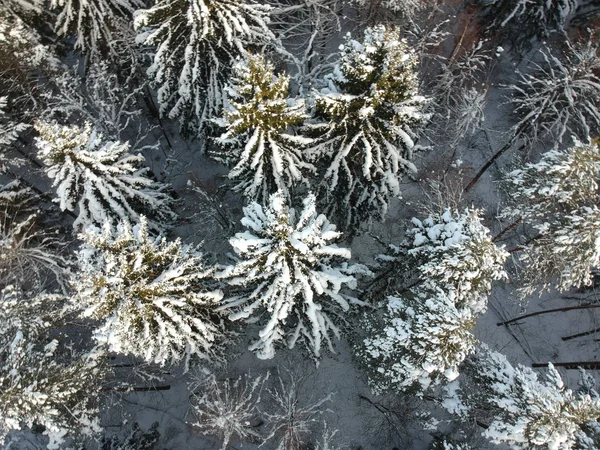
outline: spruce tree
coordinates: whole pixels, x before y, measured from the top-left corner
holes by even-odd
[[[380,220],[384,217],[392,199],[400,196],[400,178],[406,173],[415,173],[416,167],[411,163],[418,128],[428,118],[422,111],[427,99],[418,94],[418,82],[416,72],[417,57],[399,38],[398,32],[381,26],[366,29],[363,41],[359,42],[348,37],[341,48],[341,61],[329,78],[329,88],[315,96],[315,121],[307,127],[308,134],[319,138],[315,148],[324,164],[319,196],[327,214],[339,220],[345,229],[355,229],[367,218],[374,216]]]
[[[306,161],[305,150],[309,141],[304,138],[287,133],[291,128],[302,124],[306,118],[304,101],[288,99],[289,77],[284,75],[275,76],[273,65],[260,55],[249,55],[247,60],[236,65],[232,82],[228,87],[228,106],[224,112],[224,117],[217,123],[226,130],[217,141],[221,148],[217,158],[234,166],[229,173],[229,178],[240,181],[234,189],[243,191],[245,196],[258,202],[267,201],[270,194],[280,191],[289,199],[291,188],[298,183],[308,184],[303,172],[314,171],[314,167]]]
[[[154,6],[136,12],[135,25],[140,31],[138,41],[156,48],[153,63],[147,73],[156,86],[161,115],[180,120],[183,129],[195,135],[202,134],[206,125],[206,121],[219,115],[223,106],[224,86],[230,74],[231,67],[237,57],[244,56],[249,49],[272,44],[275,38],[268,28],[270,6],[263,4],[238,0],[158,0]]]
[[[145,157],[129,153],[129,143],[105,141],[103,136],[95,131],[87,123],[83,129],[76,126],[61,126],[56,124],[36,123],[35,128],[40,135],[36,140],[40,156],[46,166],[46,172],[53,180],[53,185],[56,189],[57,199],[61,210],[73,211],[77,208],[79,213],[73,225],[77,231],[91,225],[101,226],[107,223],[115,225],[120,220],[138,221],[140,208],[149,212],[158,220],[151,222],[152,228],[159,229],[176,216],[169,207],[172,198],[164,192],[167,186],[146,176],[148,169],[140,166]]]
[[[262,360],[274,357],[276,344],[286,339],[288,348],[293,348],[298,340],[302,340],[314,357],[320,357],[323,342],[332,350],[331,335],[339,338],[340,330],[338,325],[344,314],[356,300],[340,292],[343,287],[356,288],[356,273],[369,273],[363,266],[336,262],[350,257],[350,250],[332,244],[342,236],[324,215],[317,214],[314,195],[309,195],[304,202],[303,210],[297,215],[294,209],[288,209],[283,194],[279,192],[271,195],[268,205],[262,206],[255,202],[244,208],[245,217],[241,221],[249,230],[235,235],[230,242],[240,259],[236,264],[226,268],[219,276],[228,279],[230,284],[240,288],[224,300],[223,309],[232,310],[229,317],[233,320],[251,319],[263,314],[266,320],[257,340],[250,347]]]
[[[170,242],[163,238],[152,238],[149,234],[146,219],[142,216],[139,224],[133,226],[126,222],[121,222],[114,233],[108,225],[102,230],[90,230],[80,235],[84,242],[79,259],[82,274],[76,285],[78,299],[83,309],[83,315],[100,321],[94,337],[112,351],[132,354],[147,361],[162,365],[179,363],[184,360],[186,369],[191,358],[217,364],[224,357],[220,351],[224,338],[219,316],[215,311],[222,296],[221,291],[211,290],[207,284],[212,270],[205,268],[201,254],[196,248],[183,245],[180,240]]]

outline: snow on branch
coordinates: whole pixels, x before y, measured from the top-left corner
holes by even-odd
[[[60,36],[75,36],[74,48],[90,55],[94,58],[99,58],[104,54],[112,52],[111,47],[114,41],[113,34],[117,28],[127,27],[134,11],[145,4],[142,0],[50,0],[50,8],[56,11],[55,33]]]
[[[238,263],[228,267],[217,276],[227,279],[231,285],[240,287],[242,294],[225,299],[221,309],[234,311],[229,314],[232,320],[251,319],[264,314],[268,321],[259,333],[259,339],[249,347],[263,360],[274,357],[276,344],[285,339],[289,348],[293,348],[298,340],[302,340],[315,357],[319,358],[323,342],[333,351],[331,335],[339,338],[340,330],[336,323],[343,319],[343,314],[350,309],[350,305],[359,301],[341,293],[342,287],[356,288],[355,274],[371,274],[363,265],[338,264],[336,260],[350,258],[350,251],[332,243],[342,236],[324,216],[316,213],[315,198],[312,194],[304,201],[304,209],[298,214],[287,207],[282,192],[271,195],[268,205],[263,206],[253,203],[244,208],[245,216],[241,223],[249,229],[229,240],[240,259]]]
[[[180,363],[183,359],[186,369],[192,357],[214,364],[219,363],[223,357],[220,349],[224,339],[224,333],[216,308],[222,296],[222,292],[208,289],[208,280],[212,272],[204,266],[202,255],[196,248],[183,245],[180,240],[170,242],[163,238],[152,238],[149,234],[146,220],[142,215],[139,224],[133,226],[126,222],[121,222],[115,233],[106,225],[102,231],[89,229],[79,237],[85,242],[79,253],[82,274],[76,285],[77,296],[84,310],[83,315],[101,321],[95,332],[96,339],[115,352],[130,353],[147,361],[162,365]]]
[[[37,122],[35,128],[40,135],[36,140],[40,156],[46,166],[46,172],[53,180],[53,186],[57,191],[57,200],[61,210],[73,211],[78,207],[78,215],[73,225],[74,229],[83,229],[90,225],[102,226],[107,223],[115,225],[119,220],[138,221],[140,208],[150,213],[157,219],[148,223],[157,230],[176,217],[168,205],[172,202],[171,197],[164,192],[168,187],[147,177],[148,169],[139,166],[145,160],[143,156],[129,153],[129,144],[116,141],[104,142],[104,136],[93,130],[88,123],[83,129],[76,126],[65,126]]]

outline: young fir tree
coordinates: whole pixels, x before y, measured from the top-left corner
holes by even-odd
[[[159,0],[153,7],[136,12],[135,25],[141,32],[137,41],[156,47],[153,63],[147,72],[158,88],[157,94],[160,105],[160,114],[179,119],[183,129],[195,134],[202,134],[206,125],[206,121],[220,114],[223,103],[223,88],[229,76],[233,61],[240,56],[244,56],[249,48],[264,46],[273,42],[275,38],[268,28],[268,16],[271,9],[268,5],[242,0]]]
[[[66,434],[89,436],[99,432],[97,397],[99,389],[95,389],[105,372],[102,354],[96,351],[88,352],[76,352],[69,343],[50,338],[51,329],[63,315],[64,299],[56,296],[40,294],[32,298],[25,298],[10,285],[0,292],[0,443],[9,431],[41,426],[49,439],[48,449],[65,448],[61,445]]]
[[[315,122],[307,127],[308,134],[319,137],[315,150],[326,164],[320,189],[320,197],[328,215],[339,218],[346,229],[358,227],[369,216],[384,217],[391,199],[400,195],[400,179],[402,175],[417,171],[411,161],[417,135],[416,130],[427,118],[422,111],[426,99],[417,93],[416,56],[398,37],[398,32],[379,26],[366,30],[362,44],[348,37],[341,49],[341,61],[330,77],[329,88],[315,97]]]
[[[83,129],[76,126],[65,126],[37,122],[35,128],[40,135],[36,140],[40,156],[47,167],[46,172],[53,180],[53,186],[57,191],[57,200],[61,210],[73,211],[78,207],[78,215],[73,225],[76,230],[92,225],[102,226],[107,223],[115,225],[119,220],[129,220],[136,223],[139,219],[138,210],[142,209],[152,213],[157,222],[151,222],[152,227],[158,229],[176,216],[169,207],[172,198],[164,192],[168,187],[145,176],[150,169],[141,167],[144,156],[129,154],[129,143],[105,142],[103,136],[95,131],[87,123]]]
[[[560,449],[591,448],[581,444],[589,441],[587,434],[597,426],[597,421],[600,416],[600,400],[597,393],[583,391],[575,392],[566,388],[558,371],[550,363],[546,373],[538,374],[531,369],[521,365],[513,366],[504,355],[493,351],[483,345],[465,361],[464,378],[460,383],[456,381],[447,391],[449,396],[443,401],[446,408],[464,420],[475,420],[488,424],[483,435],[498,445],[504,443],[515,449]]]
[[[302,340],[315,357],[319,357],[324,340],[332,350],[331,334],[339,338],[339,328],[336,324],[352,303],[360,302],[339,292],[343,287],[356,288],[355,273],[368,274],[367,269],[360,265],[337,264],[335,259],[350,259],[350,251],[331,243],[342,236],[324,216],[316,213],[314,195],[308,196],[299,215],[292,209],[287,208],[283,194],[279,192],[271,195],[267,207],[252,203],[244,208],[245,216],[241,221],[249,230],[237,235],[229,241],[240,258],[238,263],[225,269],[219,276],[228,279],[230,284],[241,288],[239,295],[225,299],[222,309],[235,309],[229,316],[232,320],[255,318],[258,314],[266,316],[267,322],[260,332],[259,339],[249,347],[262,359],[273,358],[277,344],[285,339],[289,348],[293,348],[298,340]]]
[[[534,229],[536,234],[523,245],[521,259],[525,265],[523,294],[529,294],[539,289],[545,290],[553,286],[560,290],[592,284],[591,270],[600,266],[600,250],[598,238],[600,234],[600,194],[598,190],[600,171],[600,150],[598,140],[583,144],[575,139],[574,146],[564,151],[552,150],[544,154],[538,163],[530,163],[508,174],[504,182],[506,189],[510,194],[509,205],[501,215],[513,221],[520,220]]]
[[[307,171],[314,172],[314,167],[305,161],[305,149],[310,140],[287,133],[291,127],[301,125],[306,118],[304,101],[288,99],[289,77],[284,75],[276,77],[273,66],[261,55],[248,55],[247,60],[235,65],[233,79],[227,90],[229,97],[223,118],[216,123],[227,130],[217,141],[222,149],[216,156],[220,160],[234,165],[229,174],[229,178],[240,181],[235,189],[243,191],[246,197],[259,202],[267,201],[270,194],[280,191],[290,200],[290,188],[300,182],[308,184],[303,172]]]
[[[162,238],[152,238],[149,234],[145,217],[141,216],[139,224],[132,227],[128,222],[121,222],[114,233],[108,225],[102,230],[89,230],[80,236],[85,243],[79,253],[82,275],[76,286],[78,299],[84,309],[83,315],[102,321],[95,332],[95,337],[100,343],[107,344],[110,351],[130,353],[147,361],[162,365],[179,363],[183,360],[187,369],[191,357],[214,363],[219,362],[223,357],[221,349],[224,333],[215,310],[222,296],[221,292],[207,289],[207,281],[212,271],[204,267],[201,253],[195,248],[183,245],[180,240],[169,242]]]
[[[54,9],[56,13],[55,31],[60,36],[74,36],[74,48],[97,58],[112,53],[111,47],[114,43],[114,34],[116,29],[120,27],[127,27],[134,11],[145,4],[143,0],[50,0],[50,8]]]
[[[461,214],[446,210],[444,214],[431,216],[423,221],[413,219],[414,228],[408,231],[409,241],[401,247],[394,247],[394,255],[383,258],[395,269],[386,273],[390,279],[402,277],[402,272],[413,272],[409,279],[410,286],[399,294],[387,297],[383,314],[367,316],[363,324],[366,337],[355,348],[367,370],[372,390],[378,394],[388,390],[420,392],[443,380],[450,381],[458,376],[458,367],[468,354],[472,352],[477,341],[471,333],[478,315],[485,311],[492,281],[507,277],[502,265],[508,254],[492,242],[489,231],[481,222],[478,210],[467,210]]]

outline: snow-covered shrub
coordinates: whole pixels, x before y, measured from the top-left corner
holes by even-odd
[[[585,42],[576,44],[567,43],[566,50],[563,55],[557,56],[548,49],[539,51],[544,63],[535,65],[535,70],[526,74],[518,73],[520,79],[517,84],[509,86],[512,92],[508,100],[518,117],[518,121],[513,128],[516,134],[521,134],[533,140],[546,137],[562,142],[563,137],[571,132],[579,135],[594,136],[600,132],[600,74],[600,58],[598,54],[598,42],[594,38]]]
[[[216,122],[226,130],[217,141],[221,148],[217,155],[218,159],[234,165],[229,174],[229,178],[240,181],[235,189],[242,190],[247,197],[258,202],[267,201],[270,194],[280,190],[289,200],[291,187],[300,182],[307,183],[303,171],[314,171],[314,167],[306,162],[304,154],[308,141],[304,138],[287,133],[290,127],[301,125],[306,118],[304,101],[288,99],[289,77],[283,75],[278,77],[274,75],[274,67],[262,55],[249,55],[246,61],[238,63],[234,69],[234,76],[227,90],[229,96],[223,119]]]
[[[175,364],[184,360],[187,368],[191,357],[216,363],[224,358],[220,350],[223,343],[224,333],[215,309],[223,294],[218,291],[212,291],[207,288],[207,280],[212,271],[204,267],[202,256],[196,248],[183,245],[180,240],[169,242],[163,238],[152,238],[149,234],[145,217],[141,215],[139,224],[132,226],[126,221],[120,223],[114,233],[108,225],[102,231],[89,229],[80,236],[84,243],[79,253],[81,274],[75,286],[84,315],[101,321],[95,332],[95,338],[108,346],[111,351],[133,354],[149,362],[160,364]]]
[[[57,90],[46,93],[47,101],[46,114],[48,119],[54,118],[71,123],[90,123],[99,132],[106,136],[110,136],[123,141],[133,130],[138,132],[132,147],[136,149],[136,145],[144,136],[142,112],[137,103],[139,97],[144,89],[145,84],[130,74],[123,79],[115,73],[111,72],[109,63],[105,62],[90,65],[84,79],[79,78],[76,67],[73,71],[67,71],[54,79]]]
[[[451,381],[458,376],[458,367],[467,355],[472,352],[477,341],[471,333],[475,320],[474,314],[467,308],[458,308],[453,292],[446,293],[440,290],[435,294],[408,295],[402,298],[392,296],[387,298],[385,311],[380,321],[371,317],[364,321],[362,326],[367,336],[357,347],[357,353],[367,371],[373,393],[380,394],[386,391],[422,391],[433,385],[443,381]]]
[[[229,75],[233,61],[239,56],[244,56],[249,48],[255,48],[272,43],[274,37],[268,28],[268,14],[271,9],[268,5],[238,0],[159,0],[152,8],[136,11],[135,25],[140,31],[137,41],[157,48],[153,63],[147,73],[157,87],[158,100],[160,104],[160,113],[174,119],[179,119],[183,129],[196,134],[203,133],[207,120],[220,114],[223,103],[223,88]]]
[[[522,365],[513,366],[504,355],[493,351],[482,345],[465,361],[464,378],[462,384],[451,389],[444,404],[450,407],[451,412],[460,412],[464,419],[478,414],[477,420],[485,420],[490,425],[482,434],[496,444],[505,443],[516,449],[557,449],[565,450],[575,448],[580,440],[585,440],[585,427],[595,424],[600,416],[600,400],[597,395],[591,395],[582,391],[576,392],[566,388],[560,375],[551,363],[543,376]],[[456,410],[456,405],[461,405],[460,411]]]
[[[73,211],[78,207],[78,215],[73,225],[76,230],[91,225],[102,226],[107,223],[115,224],[119,220],[139,221],[139,209],[146,210],[159,220],[150,223],[156,229],[176,216],[169,208],[170,196],[163,191],[168,187],[147,177],[148,169],[140,166],[144,160],[143,156],[129,153],[129,144],[116,141],[105,141],[102,135],[93,130],[88,123],[83,129],[76,126],[64,126],[37,122],[35,128],[40,136],[36,140],[40,157],[46,166],[46,172],[52,179],[57,192],[57,201],[61,210]]]
[[[113,43],[113,33],[116,28],[128,26],[128,22],[136,9],[144,5],[143,0],[50,0],[50,8],[54,9],[56,13],[55,32],[60,36],[75,36],[74,48],[95,57],[100,57],[104,54],[111,53],[111,47]]]
[[[248,375],[222,381],[218,381],[214,375],[203,377],[190,385],[192,404],[192,410],[196,420],[190,425],[206,435],[218,435],[222,441],[221,450],[227,450],[233,439],[246,439],[260,436],[254,428],[259,417],[257,407],[260,401],[263,386],[268,376],[258,376],[253,378]]]
[[[249,229],[234,236],[230,242],[240,259],[235,265],[227,267],[219,276],[228,280],[231,285],[240,287],[240,294],[225,299],[222,308],[236,310],[229,315],[231,320],[254,319],[260,314],[266,317],[267,323],[259,334],[259,339],[249,347],[263,360],[274,357],[276,344],[286,338],[288,347],[292,348],[300,338],[315,357],[319,357],[323,340],[332,351],[331,333],[338,338],[340,330],[336,324],[349,309],[351,304],[361,302],[339,292],[343,287],[356,288],[355,273],[368,274],[368,270],[360,265],[339,264],[336,259],[350,259],[350,250],[333,244],[341,235],[325,216],[316,212],[315,197],[310,194],[303,202],[305,208],[298,214],[287,207],[282,193],[271,194],[268,205],[262,206],[254,202],[244,208],[245,216],[241,223]]]
[[[492,0],[485,2],[484,15],[488,29],[498,32],[503,31],[513,40],[517,47],[524,47],[532,37],[545,38],[554,30],[563,31],[566,20],[570,13],[574,11],[577,4],[577,0]]]
[[[66,288],[66,282],[68,263],[66,259],[59,254],[60,240],[50,232],[36,227],[37,215],[30,215],[23,220],[12,219],[7,215],[0,223],[0,287],[15,283],[28,289],[35,288],[42,288],[49,280],[58,282],[61,287]],[[5,211],[10,213],[10,208]]]
[[[523,292],[528,295],[539,288],[543,290],[553,286],[560,290],[592,284],[591,270],[600,266],[600,217],[598,183],[600,172],[600,149],[597,141],[582,143],[575,139],[574,146],[566,150],[552,150],[544,154],[538,163],[530,163],[508,174],[504,182],[509,196],[509,204],[502,213],[503,217],[513,220],[522,220],[536,231],[537,235],[522,246],[523,253],[521,257],[525,267]]]
[[[48,449],[58,449],[67,433],[78,435],[91,435],[99,431],[97,404],[98,385],[105,371],[101,353],[94,351],[87,353],[77,353],[70,346],[49,337],[50,326],[59,314],[58,306],[61,302],[52,296],[41,296],[31,299],[24,299],[12,289],[4,289],[0,296],[0,441],[4,439],[9,431],[37,425],[43,426],[49,439]]]
[[[315,96],[315,121],[307,126],[307,132],[319,140],[313,149],[318,153],[315,157],[322,161],[324,174],[319,196],[327,214],[339,218],[346,228],[357,228],[365,218],[375,215],[379,218],[384,218],[391,199],[400,195],[400,177],[407,173],[414,173],[416,169],[411,161],[417,135],[416,130],[426,119],[426,115],[421,112],[426,99],[417,93],[416,57],[399,38],[396,31],[380,26],[366,30],[362,44],[348,37],[341,48],[341,61],[330,77],[329,88]]]
[[[310,394],[304,388],[305,378],[297,376],[287,370],[287,380],[279,374],[276,387],[267,389],[273,402],[262,412],[270,429],[268,434],[264,439],[265,443],[271,440],[277,442],[276,450],[297,450],[307,448],[315,423],[319,422],[319,416],[325,412],[324,405],[331,401],[332,393],[317,401],[313,402],[302,401],[302,397],[306,398]]]

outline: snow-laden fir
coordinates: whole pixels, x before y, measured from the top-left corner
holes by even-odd
[[[521,221],[535,230],[535,235],[521,246],[521,259],[524,263],[522,293],[527,294],[555,287],[561,291],[592,284],[592,270],[600,265],[600,197],[598,190],[600,168],[600,150],[597,140],[584,142],[574,139],[573,146],[565,150],[552,150],[543,154],[540,162],[527,164],[509,173],[504,180],[506,190],[510,192],[509,203],[501,215],[513,221]]]
[[[305,127],[310,137],[315,137],[317,141],[313,148],[324,165],[319,194],[325,213],[333,219],[338,220],[344,228],[356,228],[369,217],[384,218],[392,198],[400,197],[400,179],[404,174],[417,172],[412,160],[418,128],[428,117],[421,111],[427,100],[418,94],[418,81],[416,73],[417,57],[399,37],[398,32],[381,26],[366,29],[362,43],[348,37],[341,47],[341,60],[329,78],[329,88],[315,95],[314,121]]]
[[[105,371],[101,352],[95,350],[85,353],[75,351],[70,342],[64,342],[65,336],[51,338],[51,332],[63,315],[65,299],[56,296],[40,294],[32,298],[25,298],[14,286],[9,286],[0,292],[0,389],[0,444],[9,431],[40,425],[45,428],[44,434],[49,438],[47,449],[65,448],[62,444],[66,434],[90,436],[99,432],[97,389],[93,389]]]
[[[373,392],[380,394],[386,391],[406,391],[421,392],[434,384],[455,379],[458,375],[458,367],[473,350],[477,341],[471,332],[478,315],[485,311],[492,281],[506,278],[503,265],[508,253],[493,243],[488,230],[482,223],[479,210],[467,209],[459,214],[448,209],[442,214],[433,215],[423,220],[412,218],[414,227],[408,231],[408,241],[401,247],[392,247],[394,254],[382,258],[398,272],[416,271],[407,287],[398,286],[400,292],[385,298],[383,314],[366,314],[362,325],[366,336],[355,348],[367,371]],[[398,275],[393,271],[387,273],[390,278],[403,278],[403,273]]]
[[[315,357],[319,357],[324,343],[333,351],[331,336],[339,337],[344,314],[352,304],[361,304],[359,300],[340,292],[343,287],[356,288],[355,274],[370,274],[363,265],[350,265],[338,261],[350,259],[350,250],[333,244],[342,236],[325,216],[316,212],[315,197],[311,194],[303,201],[303,208],[299,213],[287,207],[284,195],[279,192],[270,196],[268,205],[262,206],[255,202],[244,208],[245,217],[241,221],[248,230],[233,237],[230,242],[239,259],[237,263],[226,268],[218,276],[225,279],[239,290],[226,298],[222,309],[233,310],[229,316],[231,320],[253,319],[263,316],[266,321],[257,340],[249,347],[261,359],[269,359],[275,355],[276,347],[283,340],[289,348],[293,348],[300,339]]]
[[[274,44],[275,39],[268,27],[270,6],[241,0],[160,0],[150,8],[137,11],[135,17],[135,26],[140,31],[138,42],[157,48],[152,63],[147,72],[156,87],[161,114],[180,121],[183,130],[196,134],[203,133],[207,120],[219,115],[223,106],[224,86],[227,82],[233,63],[237,57],[246,55],[249,47],[255,48]]]
[[[224,333],[219,316],[215,310],[222,296],[220,291],[209,288],[208,283],[212,270],[204,266],[202,255],[197,248],[181,244],[180,239],[170,242],[160,237],[154,238],[149,234],[146,219],[142,215],[139,224],[133,225],[121,221],[115,233],[108,225],[102,230],[90,228],[80,235],[83,245],[79,253],[79,261],[82,273],[76,285],[78,302],[83,310],[83,315],[99,321],[93,336],[111,351],[132,354],[146,361],[162,365],[184,362],[187,369],[191,358],[216,364],[223,359]]]
[[[139,209],[150,212],[156,220],[149,223],[157,230],[176,217],[170,208],[171,198],[165,191],[168,187],[147,177],[148,168],[140,166],[145,159],[141,154],[131,154],[129,144],[116,141],[105,141],[104,136],[91,128],[89,123],[82,128],[75,126],[66,126],[37,122],[35,128],[39,135],[36,139],[39,155],[46,166],[46,172],[52,180],[57,196],[56,200],[61,210],[77,211],[78,215],[73,224],[74,229],[81,230],[91,225],[102,226],[108,223],[114,225],[120,220],[128,220],[134,223],[139,222]]]
[[[270,194],[281,191],[287,199],[291,199],[290,190],[299,183],[309,184],[305,176],[306,172],[314,172],[315,168],[306,161],[306,147],[311,141],[303,137],[288,133],[291,128],[302,124],[306,118],[304,101],[288,98],[289,84],[289,75],[275,76],[273,65],[260,55],[249,55],[245,61],[238,62],[234,69],[232,79],[227,88],[228,99],[223,118],[215,122],[226,131],[216,140],[221,148],[215,155],[219,160],[233,165],[228,177],[239,182],[234,189],[243,191],[245,196],[260,203],[267,201]]]
[[[519,365],[513,366],[502,354],[492,351],[486,345],[480,345],[474,354],[465,361],[464,378],[461,382],[456,382],[447,389],[448,395],[443,405],[464,420],[476,420],[486,424],[487,428],[482,434],[496,444],[507,443],[511,449],[545,450],[596,449],[589,435],[597,434],[597,420],[600,415],[600,398],[594,389],[582,389],[576,392],[566,388],[558,371],[550,363],[546,372],[540,375],[527,366]]]

